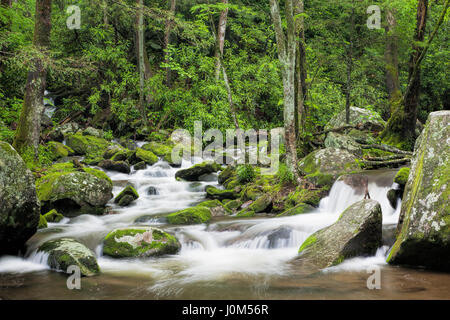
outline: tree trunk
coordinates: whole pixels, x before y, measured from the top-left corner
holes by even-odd
[[[143,0],[137,0],[137,23],[136,27],[137,37],[137,52],[139,76],[139,109],[143,118],[145,124],[147,125],[145,106],[144,92],[145,84],[145,75],[144,52],[144,43],[143,8],[144,7]]]
[[[176,0],[170,0],[170,13],[171,15],[167,18],[165,26],[164,42],[165,56],[165,63],[168,64],[169,62],[169,54],[167,50],[168,50],[170,43],[170,38],[173,21],[173,19],[172,15],[175,15],[176,5]],[[171,72],[169,68],[166,68],[166,85],[170,87],[171,85]]]
[[[36,158],[38,155],[38,150],[40,135],[41,116],[44,107],[43,102],[44,93],[46,85],[46,79],[47,71],[41,57],[35,57],[32,63],[32,68],[28,73],[26,85],[24,101],[13,145],[19,153],[23,153],[27,147],[33,147]],[[36,5],[35,22],[33,43],[37,50],[40,50],[45,56],[50,44],[51,20],[51,0],[37,0]]]
[[[307,77],[306,58],[306,48],[304,28],[304,17],[300,17],[296,19],[296,34],[297,38],[296,59],[296,83],[297,117],[297,131],[304,130],[305,126],[305,121],[307,114],[306,100],[307,94],[307,88],[306,81]],[[295,0],[294,9],[294,13],[296,16],[304,13],[304,4],[303,0]]]
[[[1,0],[1,5],[6,6],[4,7],[10,8],[12,5],[12,0]]]
[[[270,0],[270,9],[275,31],[279,59],[281,66],[281,70],[283,83],[284,103],[284,118],[286,149],[286,161],[289,168],[294,175],[297,181],[301,182],[298,172],[297,167],[296,134],[296,124],[295,120],[296,116],[295,74],[296,46],[296,38],[293,0],[286,0],[285,5],[285,12],[287,27],[287,34],[285,35],[283,30],[278,2],[277,0]]]
[[[385,28],[386,34],[385,56],[386,70],[386,86],[389,98],[390,101],[394,101],[400,98],[401,94],[399,76],[398,48],[398,38],[396,34],[396,28],[395,9],[388,9],[386,15],[387,24]]]
[[[220,77],[220,68],[221,70],[220,61],[220,56],[223,56],[224,45],[226,29],[228,13],[228,8],[226,8],[226,9],[222,11],[220,15],[217,35],[215,53],[216,60],[215,69],[215,75],[216,81],[218,81]],[[222,0],[220,1],[224,4],[228,4],[228,0]]]

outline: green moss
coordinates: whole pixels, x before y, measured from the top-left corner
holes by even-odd
[[[136,158],[140,160],[140,161],[144,161],[148,164],[151,165],[155,164],[159,160],[157,156],[153,153],[151,151],[147,151],[141,148],[137,148],[136,151]]]
[[[106,180],[112,183],[112,181],[107,174],[103,171],[97,169],[85,167],[83,169],[84,173],[85,172],[93,175],[100,179]]]
[[[410,172],[410,168],[403,168],[399,170],[394,179],[394,182],[398,184],[403,188],[406,184],[407,183]]]
[[[244,209],[239,212],[238,212],[236,216],[239,217],[253,217],[255,216],[255,212],[252,210],[248,208],[247,208],[245,209]]]
[[[298,252],[299,253],[303,252],[305,249],[311,246],[315,243],[317,242],[317,238],[313,235],[312,235],[306,239],[301,246]]]
[[[334,182],[334,178],[333,175],[329,174],[325,174],[318,172],[314,172],[316,173],[310,174],[305,176],[306,179],[318,187],[328,186],[331,187]]]
[[[139,197],[139,195],[135,188],[130,185],[129,185],[123,189],[117,196],[114,200],[114,203],[120,203],[120,202],[125,196],[129,196],[134,200],[138,199]]]
[[[151,151],[153,153],[158,156],[163,157],[169,154],[171,154],[172,150],[172,148],[166,145],[156,142],[150,142],[150,143],[143,145],[142,148],[143,149],[147,151]]]
[[[277,217],[288,216],[292,216],[301,214],[308,213],[312,212],[314,209],[315,208],[310,205],[305,203],[299,203],[299,204],[292,208],[285,211],[278,215],[277,216]]]
[[[72,135],[68,136],[66,140],[66,144],[78,155],[85,155],[89,159],[97,158],[102,157],[106,150],[110,144],[107,140],[88,135],[84,136],[79,133]]]
[[[52,159],[55,160],[61,158],[67,157],[74,154],[74,150],[73,150],[69,147],[61,143],[53,141],[50,141],[47,145],[49,150],[52,154]]]
[[[59,213],[54,209],[44,215],[45,218],[47,222],[51,222],[56,223],[61,221],[64,217],[63,215]]]
[[[43,229],[48,227],[46,218],[42,215],[40,215],[38,227],[38,229]]]
[[[222,206],[222,203],[218,200],[207,200],[209,201],[205,201],[197,205],[198,206],[206,207],[209,208],[213,208],[217,207]]]
[[[190,208],[173,213],[167,216],[168,223],[179,225],[194,224],[200,224],[209,222],[212,216],[210,210],[205,207],[198,206],[196,207]]]
[[[234,190],[223,190],[216,188],[212,186],[207,186],[209,187],[206,187],[207,198],[212,199],[222,200],[227,199],[235,199],[239,196],[238,195]]]
[[[232,212],[236,210],[242,205],[242,201],[240,200],[234,200],[227,202],[224,207],[226,208],[224,209],[231,213]]]

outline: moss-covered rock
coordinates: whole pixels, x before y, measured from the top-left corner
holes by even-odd
[[[399,170],[394,179],[394,182],[398,184],[402,190],[405,188],[410,172],[410,168],[403,168]]]
[[[119,204],[119,206],[128,206],[132,202],[140,197],[139,196],[139,195],[135,188],[129,185],[128,185],[120,192],[114,200],[114,203]]]
[[[330,226],[320,230],[311,235],[300,247],[298,261],[307,266],[320,269],[336,265],[342,262],[346,259],[358,256],[373,255],[382,243],[382,218],[381,207],[379,203],[373,200],[363,200],[354,204],[344,211],[337,222]]]
[[[288,195],[288,200],[290,204],[295,206],[296,205],[304,203],[314,207],[318,206],[322,197],[326,195],[327,192],[323,189],[314,189],[312,190],[299,187],[297,187],[296,190]]]
[[[209,222],[212,216],[211,212],[210,212],[209,208],[201,206],[197,206],[176,212],[169,215],[167,217],[168,222],[172,224],[180,225],[195,224],[200,224]]]
[[[47,221],[45,217],[42,215],[40,215],[39,223],[38,225],[38,229],[43,229],[48,227]]]
[[[227,202],[224,206],[225,210],[229,212],[229,213],[233,213],[234,212],[240,208],[242,204],[242,201],[239,199],[235,200],[234,200]]]
[[[236,176],[236,170],[234,166],[228,166],[219,174],[218,179],[219,184],[223,184],[228,180],[233,177]]]
[[[112,183],[106,174],[102,171],[91,168],[74,168],[73,163],[62,163],[54,165],[48,169],[47,174],[36,181],[36,188],[38,197],[44,206],[49,209],[54,208],[66,215],[75,215],[85,213],[100,214],[105,206],[112,197]]]
[[[134,170],[138,171],[141,170],[145,170],[147,167],[147,165],[145,161],[142,161],[134,165]]]
[[[382,118],[377,112],[366,109],[359,108],[355,107],[350,107],[350,125],[362,125],[363,129],[371,131],[381,131],[385,128],[386,124]],[[343,110],[333,117],[326,126],[325,130],[342,127],[347,125],[346,120],[346,112],[347,111]]]
[[[66,140],[66,144],[74,151],[76,155],[84,155],[88,158],[92,159],[95,158],[102,157],[105,152],[110,144],[107,140],[88,135],[84,136],[79,133],[67,136]]]
[[[143,161],[150,165],[152,165],[158,162],[159,160],[157,156],[153,153],[151,151],[147,151],[141,148],[137,148],[136,151],[135,156],[138,160],[138,162]]]
[[[331,132],[329,132],[325,140],[325,147],[328,148],[334,148],[346,150],[352,154],[353,154],[360,157],[362,156],[363,152],[360,145],[351,137],[347,135]]]
[[[40,204],[36,193],[34,177],[20,156],[11,145],[0,140],[0,255],[5,254],[16,254],[30,237],[36,232],[39,223],[40,215]]]
[[[337,177],[343,174],[361,170],[357,162],[357,158],[346,150],[333,148],[326,148],[312,152],[299,162],[298,167],[301,174],[305,176],[306,179],[317,186],[326,186],[331,187]]]
[[[131,171],[130,166],[127,162],[123,161],[104,160],[99,163],[98,164],[99,167],[104,169],[107,170],[119,172],[127,174],[130,174]]]
[[[226,215],[228,213],[225,209],[222,203],[218,200],[206,200],[208,201],[204,201],[197,205],[197,207],[205,207],[209,209],[213,217],[218,217]]]
[[[201,176],[217,172],[221,170],[221,166],[219,164],[212,162],[207,161],[200,164],[195,165],[190,168],[177,171],[175,177],[178,179],[180,179],[188,181],[198,181]]]
[[[430,114],[424,130],[416,143],[410,172],[405,189],[398,227],[399,235],[388,256],[388,263],[395,264],[417,266],[423,266],[434,269],[450,271],[450,208],[449,204],[450,194],[450,143],[450,111],[439,111]]]
[[[52,160],[54,160],[74,155],[76,153],[71,148],[59,142],[51,141],[47,143],[48,147],[48,148],[52,155]]]
[[[88,248],[86,246],[75,240],[66,238],[61,238],[63,239],[51,240],[40,246],[38,250],[49,254],[48,263],[51,268],[67,273],[68,267],[74,265],[79,267],[82,275],[85,276],[92,276],[98,274],[100,271],[96,258],[93,252]]]
[[[388,199],[391,206],[395,209],[397,208],[398,199],[402,197],[403,191],[396,189],[389,189],[386,195]]]
[[[99,138],[103,138],[104,134],[102,130],[91,127],[89,127],[84,130],[83,130],[82,134],[85,136],[91,136]]]
[[[111,145],[113,146],[109,146],[104,153],[103,156],[104,159],[109,160],[116,154],[119,152],[126,151],[121,146],[115,145]]]
[[[161,143],[155,142],[151,142],[142,146],[142,149],[149,151],[160,157],[163,157],[172,152],[172,148],[170,145],[166,145]]]
[[[227,199],[235,199],[239,197],[239,195],[233,190],[222,190],[217,188],[213,186],[207,186],[206,189],[207,198],[212,199],[222,200]]]
[[[47,222],[56,223],[60,222],[60,221],[65,217],[56,210],[54,209],[44,215],[45,218]]]
[[[122,258],[133,257],[137,258],[152,257],[170,254],[176,254],[181,248],[180,242],[173,236],[168,233],[156,228],[134,228],[132,229],[117,229],[111,232],[105,237],[103,249],[103,253],[108,256],[115,258]]]
[[[269,212],[272,204],[272,196],[269,194],[264,194],[253,202],[248,208],[256,213]]]

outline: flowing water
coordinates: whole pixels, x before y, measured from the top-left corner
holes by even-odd
[[[131,206],[123,209],[113,206],[114,214],[103,216],[85,215],[70,219],[66,218],[58,223],[49,223],[49,228],[39,231],[28,243],[29,250],[24,257],[0,257],[0,299],[450,299],[450,274],[394,267],[384,263],[389,246],[382,246],[373,257],[356,258],[346,261],[340,265],[311,274],[299,269],[291,263],[303,241],[314,232],[335,222],[344,209],[364,197],[340,180],[334,184],[328,197],[322,200],[318,209],[310,213],[291,217],[275,218],[266,216],[240,220],[230,217],[214,218],[209,225],[183,226],[167,225],[160,217],[165,214],[189,207],[205,200],[205,185],[217,185],[217,174],[206,177],[206,181],[197,183],[176,181],[175,177],[176,169],[161,161],[145,170],[133,172],[129,175],[111,172],[107,172],[115,184],[112,192],[116,195],[129,183],[135,186],[141,197]],[[113,259],[102,255],[102,240],[113,229],[131,226],[154,226],[175,234],[182,244],[182,250],[176,255],[157,258],[139,259]],[[47,255],[36,251],[37,247],[45,241],[68,236],[77,239],[89,247],[96,253],[101,272],[98,276],[82,279],[82,290],[68,290],[66,284],[67,275],[49,270],[47,264]],[[383,230],[387,233],[393,230],[398,219],[400,202],[395,211],[390,205],[386,197],[387,191],[393,187],[394,170],[369,172],[369,191],[372,198],[380,202],[383,213]],[[381,268],[381,290],[371,290],[367,289],[368,270],[374,266]],[[190,167],[192,163],[184,162],[182,167]]]

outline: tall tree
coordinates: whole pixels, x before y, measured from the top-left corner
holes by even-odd
[[[285,15],[287,27],[286,34],[284,33],[278,0],[270,0],[270,11],[274,26],[276,38],[279,62],[280,61],[283,84],[284,106],[284,121],[287,161],[287,165],[295,176],[296,180],[300,182],[297,166],[296,135],[296,126],[295,119],[296,112],[295,108],[296,104],[295,87],[296,34],[295,30],[294,7],[293,0],[285,0]]]
[[[413,40],[412,51],[409,64],[409,69],[408,84],[403,97],[393,102],[393,112],[384,131],[381,136],[385,142],[393,144],[398,144],[402,143],[405,148],[413,149],[414,141],[416,137],[415,131],[417,118],[417,112],[419,105],[420,83],[420,65],[424,58],[439,28],[442,24],[450,4],[450,0],[445,1],[440,17],[436,25],[427,42],[424,43],[426,25],[427,21],[428,4],[428,0],[418,0],[416,20],[416,26]]]
[[[385,29],[386,35],[385,46],[386,82],[386,86],[390,101],[397,99],[401,96],[399,74],[398,44],[398,39],[396,31],[396,20],[395,16],[396,10],[392,8],[388,8],[386,12],[386,24]]]
[[[305,129],[305,121],[307,114],[306,102],[307,92],[307,86],[306,81],[307,77],[306,54],[305,29],[303,13],[304,14],[304,0],[295,0],[294,5],[294,13],[296,17],[295,21],[296,29],[297,44],[296,53],[296,95],[297,97],[296,102],[297,108],[298,130]]]
[[[44,60],[50,45],[51,19],[51,10],[52,0],[36,0],[35,22],[33,44],[38,52],[37,56],[33,60],[31,68],[28,73],[25,91],[24,101],[13,145],[20,153],[24,152],[26,147],[33,147],[35,155],[37,158],[40,139],[41,116],[44,107],[43,100],[46,83],[47,69]]]
[[[353,68],[353,61],[354,41],[353,36],[355,33],[355,14],[354,3],[352,2],[349,30],[349,39],[347,53],[347,73],[346,92],[346,124],[350,124],[350,113],[351,99],[352,81],[351,77]]]
[[[165,59],[165,63],[168,64],[169,62],[169,55],[168,51],[170,43],[170,39],[172,30],[173,22],[173,16],[175,15],[176,9],[176,0],[170,0],[170,6],[169,10],[170,10],[169,14],[166,20],[165,27],[164,39]],[[167,68],[166,71],[166,85],[169,86],[171,85],[171,73],[169,68]]]
[[[223,56],[224,44],[226,31],[228,12],[228,8],[224,8],[226,9],[222,10],[220,15],[218,28],[217,35],[215,53],[216,60],[215,69],[215,74],[216,80],[219,80],[220,76],[220,71],[221,65],[220,60],[220,56]],[[224,4],[228,4],[228,0],[222,0],[220,1]]]
[[[144,52],[144,24],[143,11],[144,7],[143,0],[137,0],[137,15],[136,32],[137,52],[139,76],[139,109],[143,118],[145,125],[147,125],[145,108],[144,101],[144,95],[145,75]]]

